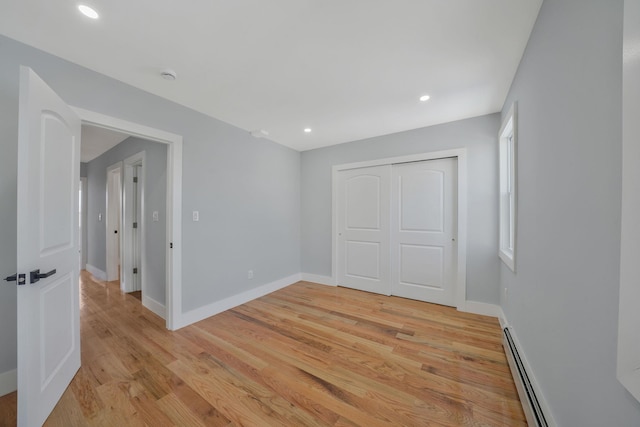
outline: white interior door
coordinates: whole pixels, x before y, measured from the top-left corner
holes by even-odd
[[[454,157],[420,162],[394,165],[392,172],[391,249],[392,293],[398,296],[441,304],[455,306],[455,242],[457,218],[457,163]]]
[[[388,295],[390,291],[389,280],[390,276],[389,257],[389,214],[391,166],[379,166],[342,171],[338,174],[338,251],[338,285]]]
[[[107,168],[107,184],[106,195],[107,207],[106,205],[107,214],[105,223],[106,229],[106,265],[107,281],[111,281],[120,280],[120,268],[121,264],[120,260],[121,244],[120,240],[122,208],[122,161],[112,165]]]
[[[145,291],[143,284],[143,276],[144,272],[142,255],[142,238],[145,228],[143,206],[144,184],[144,175],[143,170],[144,166],[145,152],[143,151],[126,158],[123,162],[124,168],[123,181],[123,211],[124,215],[122,226],[122,263],[121,288],[124,292]]]
[[[142,291],[141,283],[144,272],[142,268],[141,246],[142,232],[142,196],[143,192],[141,186],[145,182],[142,178],[142,164],[137,164],[132,167],[135,179],[133,183],[133,198],[134,202],[133,207],[132,240],[133,245],[132,250],[134,270],[133,278],[134,280],[133,291]]]
[[[80,348],[78,286],[79,270],[78,247],[78,216],[80,120],[70,108],[28,67],[20,67],[19,142],[18,147],[17,266],[19,273],[26,273],[26,284],[18,286],[17,310],[18,318],[18,426],[38,426],[44,422],[70,382],[80,366]],[[31,280],[29,272],[39,270],[42,274],[51,276]]]

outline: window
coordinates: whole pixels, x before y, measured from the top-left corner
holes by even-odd
[[[517,126],[516,122],[517,116],[517,106],[514,102],[506,117],[499,134],[499,174],[500,196],[499,219],[499,256],[502,260],[515,273],[516,229],[517,189],[516,183],[517,171],[516,153],[517,141]]]

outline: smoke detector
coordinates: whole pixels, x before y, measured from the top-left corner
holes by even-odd
[[[172,81],[176,80],[177,76],[176,72],[172,69],[166,68],[167,69],[162,69],[160,72],[161,77],[166,80]]]

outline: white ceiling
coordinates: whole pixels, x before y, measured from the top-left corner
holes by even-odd
[[[88,162],[94,159],[113,147],[117,145],[129,137],[130,135],[98,127],[83,125],[82,127],[81,140],[81,162]]]
[[[193,0],[187,2],[171,0],[85,0],[102,15],[95,22],[78,13],[75,0],[0,0],[0,32],[7,36],[250,131],[263,129],[269,132],[269,139],[301,151],[313,148],[442,123],[500,111],[541,4],[542,0]],[[179,76],[175,82],[163,80],[158,73],[163,67],[173,68]],[[417,97],[428,92],[432,100],[422,104]],[[302,131],[306,126],[314,130],[307,135]]]

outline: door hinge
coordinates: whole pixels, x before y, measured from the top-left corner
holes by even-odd
[[[136,229],[138,228],[138,223],[136,222],[133,223],[133,228]]]
[[[138,177],[133,177],[133,182],[136,183],[138,182]]]
[[[26,283],[26,274],[16,274],[18,273],[11,275],[4,278],[4,280],[10,282],[14,281],[17,282],[17,285],[25,285]]]
[[[137,274],[138,273],[138,269],[137,268],[133,268],[133,274]]]

